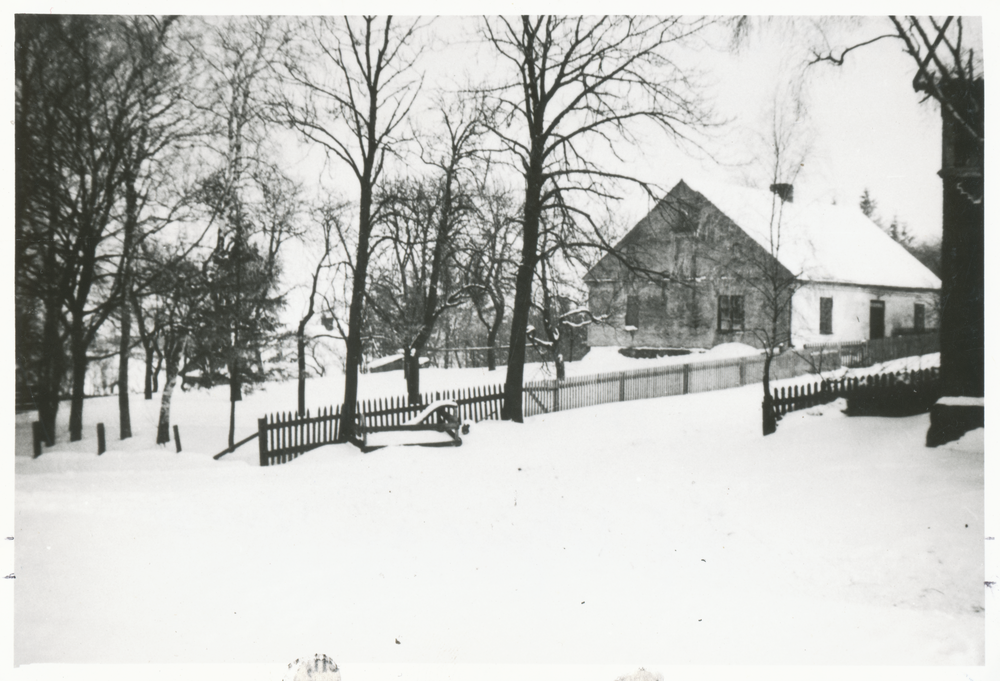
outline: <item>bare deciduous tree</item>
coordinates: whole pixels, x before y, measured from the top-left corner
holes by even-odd
[[[769,124],[766,135],[761,139],[759,159],[760,177],[767,177],[770,193],[770,205],[766,235],[748,248],[712,249],[712,260],[744,290],[750,293],[756,309],[739,311],[739,318],[753,320],[747,328],[764,352],[763,381],[763,435],[775,433],[776,423],[770,387],[771,366],[775,357],[791,346],[791,319],[792,297],[801,286],[801,272],[789,270],[781,259],[786,235],[785,205],[794,200],[794,183],[803,165],[809,146],[809,135],[806,125],[806,115],[798,89],[793,86],[788,92],[777,91],[768,110]]]
[[[486,330],[486,358],[488,370],[495,371],[497,363],[497,342],[504,319],[509,295],[513,288],[512,272],[516,266],[515,259],[520,221],[513,190],[483,181],[477,192],[478,209],[472,217],[471,229],[463,240],[460,256],[466,283],[472,285],[470,297],[477,317]]]
[[[317,310],[317,301],[321,308],[330,306],[321,289],[327,289],[333,286],[332,276],[339,267],[336,258],[344,232],[345,204],[336,201],[326,203],[314,211],[313,224],[319,228],[313,232],[309,248],[319,255],[311,274],[305,312],[300,318],[295,331],[297,366],[297,402],[299,415],[306,413],[307,346],[312,339],[306,331]]]
[[[19,137],[17,234],[21,298],[44,300],[45,313],[41,338],[39,411],[47,441],[54,442],[54,428],[68,352],[71,390],[70,439],[82,438],[83,397],[90,350],[106,320],[116,311],[122,312],[123,345],[128,346],[130,267],[141,209],[138,182],[147,161],[177,139],[175,130],[178,81],[168,43],[177,18],[24,15],[18,18],[18,80],[17,133]],[[121,420],[123,438],[130,433],[126,395]]]
[[[281,116],[307,140],[320,145],[330,156],[346,165],[357,181],[359,189],[357,242],[352,268],[352,288],[346,336],[345,388],[340,437],[345,441],[351,437],[357,401],[358,373],[362,358],[365,292],[371,249],[372,230],[377,217],[373,209],[374,194],[381,181],[387,155],[393,154],[400,141],[400,131],[421,84],[415,70],[416,54],[413,49],[420,22],[399,26],[392,17],[378,18],[369,16],[360,18],[318,18],[308,24],[304,50],[309,56],[285,63],[289,80],[300,88],[301,96],[297,101],[286,101]]]
[[[385,188],[378,200],[385,230],[387,267],[382,276],[373,281],[371,300],[382,323],[395,329],[402,348],[408,399],[412,404],[420,401],[420,357],[442,315],[464,302],[479,285],[474,283],[462,285],[449,272],[456,268],[461,233],[469,226],[474,209],[475,173],[485,173],[485,164],[476,164],[478,140],[483,130],[480,110],[476,103],[440,106],[441,131],[422,144],[421,157],[433,170],[425,181],[411,180],[394,183]]]
[[[520,257],[511,324],[510,351],[505,387],[504,418],[521,422],[523,369],[532,284],[539,261],[540,224],[544,213],[556,210],[569,214],[582,229],[597,231],[585,202],[615,197],[614,183],[635,180],[627,174],[616,173],[597,161],[599,145],[614,155],[614,144],[634,142],[637,127],[649,122],[672,139],[683,140],[708,121],[691,81],[670,55],[671,50],[704,27],[706,20],[671,17],[522,17],[514,19],[502,18],[484,20],[484,36],[513,75],[487,91],[497,111],[491,130],[516,161],[525,183]],[[607,240],[590,235],[599,245]]]

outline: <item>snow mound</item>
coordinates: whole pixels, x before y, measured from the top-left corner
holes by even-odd
[[[818,405],[809,409],[805,410],[805,414],[812,416],[843,415],[847,407],[847,403],[846,398],[841,397],[829,403]]]
[[[716,345],[705,353],[715,359],[733,357],[742,357],[755,356],[761,354],[762,350],[746,344],[735,342]]]
[[[852,370],[856,374],[887,373],[895,373],[903,371],[912,371],[932,368],[940,366],[940,353],[931,353],[926,355],[905,357],[892,360],[879,364],[874,365],[866,369],[860,369]]]
[[[610,346],[606,347],[593,347],[580,361],[572,363],[573,375],[581,375],[648,368],[656,366],[682,364],[689,362],[695,357],[705,353],[699,349],[692,349],[690,354],[667,356],[652,358],[632,358],[621,355],[619,346]]]

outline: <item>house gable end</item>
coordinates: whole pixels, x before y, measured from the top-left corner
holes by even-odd
[[[623,261],[631,261],[641,268],[654,272],[664,272],[664,266],[655,255],[658,246],[662,246],[671,240],[675,234],[696,234],[698,230],[698,217],[704,198],[690,189],[683,181],[679,181],[657,205],[630,230],[613,248],[614,253],[607,253],[584,275],[584,282],[589,283],[621,279],[626,268]]]

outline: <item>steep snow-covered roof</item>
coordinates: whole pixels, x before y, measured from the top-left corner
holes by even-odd
[[[772,233],[776,234],[777,258],[789,271],[808,281],[880,286],[934,289],[941,287],[939,278],[855,207],[834,205],[797,196],[783,206],[770,191],[700,181],[686,185],[703,196],[765,249],[771,251]],[[780,231],[772,231],[772,213],[781,207]]]

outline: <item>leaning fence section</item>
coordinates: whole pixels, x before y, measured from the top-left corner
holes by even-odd
[[[260,465],[264,466],[285,463],[314,448],[337,440],[340,430],[340,417],[341,407],[337,406],[322,409],[313,416],[308,410],[303,416],[291,412],[274,414],[258,419],[258,440]]]

